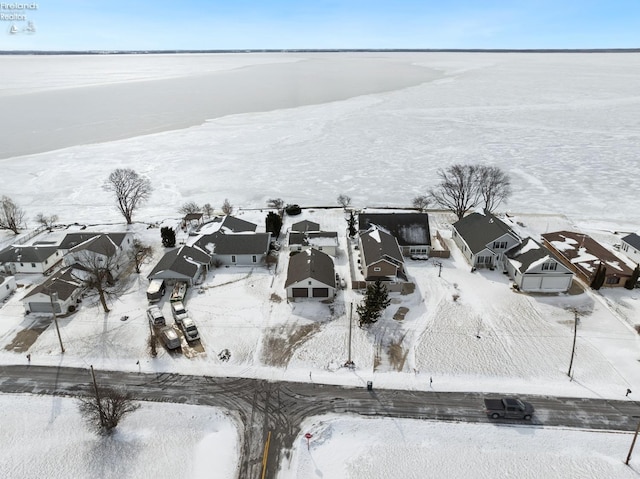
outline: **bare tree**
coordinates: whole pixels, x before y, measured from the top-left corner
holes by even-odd
[[[153,249],[152,247],[143,243],[138,239],[134,239],[132,247],[130,251],[130,258],[134,261],[135,265],[135,269],[136,273],[140,273],[140,267],[145,263],[152,257]]]
[[[281,198],[272,198],[267,201],[267,205],[269,208],[273,208],[279,211],[283,209],[285,205],[285,201]]]
[[[210,203],[207,203],[203,205],[202,210],[204,214],[207,218],[211,218],[213,216],[214,210],[214,209]]]
[[[480,194],[484,203],[484,209],[492,213],[497,206],[508,199],[512,192],[511,188],[510,179],[508,175],[498,167],[494,166],[480,166],[478,169],[478,178]]]
[[[132,169],[122,169],[120,168],[113,171],[103,185],[103,189],[113,192],[116,198],[118,209],[124,217],[128,225],[132,223],[132,218],[133,214],[137,208],[148,200],[152,191],[152,187],[149,179],[140,175]]]
[[[6,229],[11,230],[14,234],[18,234],[21,227],[22,227],[25,214],[24,210],[15,203],[14,203],[12,199],[6,196],[2,196],[0,203],[0,229]]]
[[[412,206],[422,212],[426,210],[430,203],[429,197],[423,195],[415,197],[412,201]]]
[[[481,195],[480,196],[478,177],[478,167],[474,165],[465,165],[455,164],[444,170],[438,170],[438,175],[440,182],[437,186],[429,191],[429,198],[441,207],[452,210],[456,215],[461,220],[466,211],[478,205]]]
[[[190,214],[193,213],[198,213],[202,211],[201,207],[196,203],[192,201],[191,201],[184,204],[179,208],[178,212],[184,215]]]
[[[340,194],[337,198],[337,203],[345,209],[351,204],[351,198],[348,196],[344,194]]]
[[[36,218],[36,221],[50,231],[52,231],[52,229],[54,225],[58,220],[58,216],[54,214],[47,216],[42,213],[39,213]]]
[[[226,215],[231,215],[233,212],[234,208],[231,204],[228,199],[225,199],[222,206],[222,212]]]
[[[99,298],[101,304],[105,313],[109,313],[108,298],[116,297],[121,291],[121,285],[117,282],[118,272],[125,262],[123,255],[115,246],[111,248],[107,246],[99,252],[84,250],[74,254],[77,263],[77,267],[74,271],[74,276],[82,282],[87,291],[95,291]]]
[[[139,409],[140,405],[131,398],[130,394],[123,390],[100,388],[95,396],[82,397],[78,399],[78,404],[81,415],[91,429],[101,435],[107,435],[113,432],[123,418],[127,415]]]

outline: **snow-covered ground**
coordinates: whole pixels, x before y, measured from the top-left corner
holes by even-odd
[[[39,212],[59,215],[61,223],[81,223],[34,239],[54,240],[84,224],[96,231],[122,231],[125,227],[110,197],[99,186],[115,167],[130,167],[149,176],[155,189],[150,202],[140,209],[131,228],[141,239],[155,246],[154,262],[144,266],[142,274],[129,276],[126,291],[105,315],[90,297],[85,299],[77,313],[59,320],[66,351],[62,358],[54,328],[46,329],[29,348],[32,363],[138,371],[160,371],[309,381],[362,386],[369,379],[378,387],[605,397],[634,400],[639,392],[638,334],[633,330],[640,316],[640,292],[623,290],[532,297],[514,292],[506,276],[496,272],[472,272],[451,241],[452,257],[442,261],[442,272],[430,261],[409,261],[406,269],[417,285],[415,294],[395,296],[383,319],[369,330],[353,329],[352,354],[356,371],[345,369],[350,306],[361,298],[350,289],[340,291],[333,305],[285,301],[286,253],[282,252],[277,268],[222,268],[211,271],[201,286],[190,290],[186,303],[200,330],[204,353],[184,347],[184,354],[150,357],[147,350],[146,275],[162,254],[159,229],[148,224],[176,225],[179,206],[188,201],[221,205],[225,197],[239,208],[238,215],[263,227],[266,198],[279,197],[305,206],[332,205],[340,192],[352,197],[355,206],[406,206],[434,182],[434,171],[456,162],[481,162],[499,165],[513,178],[514,196],[504,208],[528,235],[575,227],[610,245],[623,233],[640,229],[634,186],[640,179],[637,162],[640,105],[635,88],[640,76],[640,55],[568,54],[413,54],[412,62],[441,71],[443,78],[406,89],[290,109],[227,116],[187,129],[0,160],[0,191],[27,209],[29,221]],[[309,458],[303,441],[285,477],[364,477],[357,472],[394,466],[372,431],[403,430],[404,446],[419,456],[435,453],[436,472],[454,461],[461,473],[490,453],[494,469],[516,477],[570,477],[557,457],[588,464],[593,477],[626,477],[614,459],[625,455],[602,445],[619,440],[628,446],[629,436],[540,429],[394,422],[392,429],[382,422],[331,419],[313,433],[328,445],[313,444]],[[0,363],[26,363],[25,352],[10,349],[16,334],[34,322],[34,315],[25,316],[20,300],[27,288],[43,279],[37,275],[19,275],[19,291],[0,307]],[[285,223],[307,218],[340,233],[341,251],[335,265],[341,277],[349,277],[344,213],[339,209],[311,209]],[[112,83],[166,77],[166,66],[160,63],[128,76],[125,66],[113,66]],[[544,453],[552,469],[542,471],[533,459],[511,473],[518,451],[530,448]],[[158,426],[145,418],[146,405],[113,441],[131,441],[137,430]],[[555,457],[553,444],[584,441],[592,445],[600,462],[568,448]],[[57,435],[78,421],[72,406],[64,406],[66,413],[44,426]],[[38,455],[39,445],[33,443],[18,455],[0,455],[0,467],[14,471],[27,454]],[[574,325],[571,307],[581,310],[572,382],[567,376]],[[30,78],[27,88],[75,87],[42,73],[42,84]],[[326,461],[343,448],[356,458],[342,470]],[[434,212],[430,221],[447,239],[451,215]],[[204,425],[187,440],[192,458],[210,430]],[[423,462],[405,462],[408,477],[424,477]],[[493,446],[474,450],[467,437],[482,437]],[[392,318],[400,306],[410,309],[402,322]],[[426,444],[422,438],[441,435],[442,445]],[[64,400],[32,398],[60,408]],[[469,461],[460,461],[460,449],[473,451]],[[217,357],[224,348],[232,353],[227,363]],[[14,238],[2,231],[0,245],[9,244]],[[331,439],[343,434],[356,438],[348,443]],[[88,435],[81,437],[85,448],[98,440]],[[21,431],[25,423],[12,422],[11,431]],[[81,87],[95,80],[76,76]],[[39,425],[18,434],[35,434]],[[145,468],[145,458],[131,468]],[[159,303],[170,318],[168,303]],[[175,477],[159,471],[156,477]]]

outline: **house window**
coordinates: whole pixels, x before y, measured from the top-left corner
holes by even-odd
[[[9,289],[9,285],[7,283],[6,287],[7,291]]]
[[[506,249],[507,247],[507,242],[505,241],[495,241],[493,244],[493,249]]]
[[[379,272],[381,271],[381,267],[375,267],[373,268],[374,272]]]
[[[542,270],[545,271],[556,271],[557,269],[557,263],[544,263],[542,266]]]
[[[20,263],[20,266],[22,267],[25,265],[22,263]]]
[[[36,264],[35,263],[31,263],[31,267],[34,268],[36,267]]]
[[[606,282],[606,284],[618,284],[621,278],[612,276],[613,277],[607,277]]]
[[[252,262],[255,263],[257,262],[257,257],[258,256],[254,255],[252,257]]]
[[[476,262],[478,264],[491,264],[492,260],[493,259],[489,256],[478,256]]]
[[[231,262],[234,263],[236,262],[236,257],[237,256],[233,255],[231,257]]]
[[[410,249],[410,253],[413,254],[426,254],[428,253],[427,248],[423,247],[411,247]]]

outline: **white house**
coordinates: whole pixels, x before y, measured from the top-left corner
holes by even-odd
[[[271,233],[239,232],[238,233],[218,231],[212,234],[204,235],[193,245],[210,254],[212,264],[217,262],[222,265],[254,266],[264,264],[268,255],[271,238]]]
[[[290,231],[288,235],[289,251],[303,251],[310,248],[313,248],[335,257],[338,249],[338,236],[337,232],[319,231],[300,232]]]
[[[64,314],[75,311],[78,297],[82,294],[83,288],[82,282],[73,276],[71,268],[58,271],[44,282],[31,289],[22,299],[23,305],[27,313],[52,313],[52,297],[53,293],[58,295],[53,297],[57,299],[53,302],[56,313]]]
[[[333,298],[335,294],[335,270],[333,261],[330,256],[314,249],[309,249],[290,257],[285,286],[287,294],[287,298],[311,298],[324,299]]]
[[[10,274],[21,273],[44,273],[50,270],[62,259],[62,255],[56,246],[46,246],[34,245],[30,246],[22,245],[12,245],[0,251],[0,271]]]
[[[127,253],[133,247],[133,236],[129,233],[110,233],[106,234],[98,233],[91,236],[66,250],[63,260],[65,266],[71,266],[77,263],[82,264],[88,260],[92,261],[89,257],[94,258],[105,263],[113,260],[112,273],[116,278],[131,260]],[[67,246],[71,243],[63,243]]]
[[[520,244],[521,240],[515,232],[505,223],[490,213],[481,213],[475,212],[463,218],[452,225],[452,238],[472,268],[489,268],[504,267],[504,253]]]
[[[526,238],[521,245],[506,253],[506,265],[507,271],[519,290],[526,292],[553,293],[565,292],[572,286],[573,272],[568,268],[552,253],[542,245],[531,238]]]
[[[17,289],[17,287],[14,276],[8,276],[0,274],[0,301],[2,301],[8,297],[11,293]]]
[[[628,235],[621,239],[621,245],[620,250],[629,258],[637,264],[640,264],[640,236],[634,233]]]

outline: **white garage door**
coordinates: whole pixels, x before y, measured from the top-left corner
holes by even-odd
[[[571,281],[571,276],[567,277],[546,277],[542,279],[541,289],[546,290],[564,290],[568,289]]]
[[[526,276],[523,278],[521,290],[526,291],[536,291],[540,290],[541,282],[541,278],[537,276]]]

